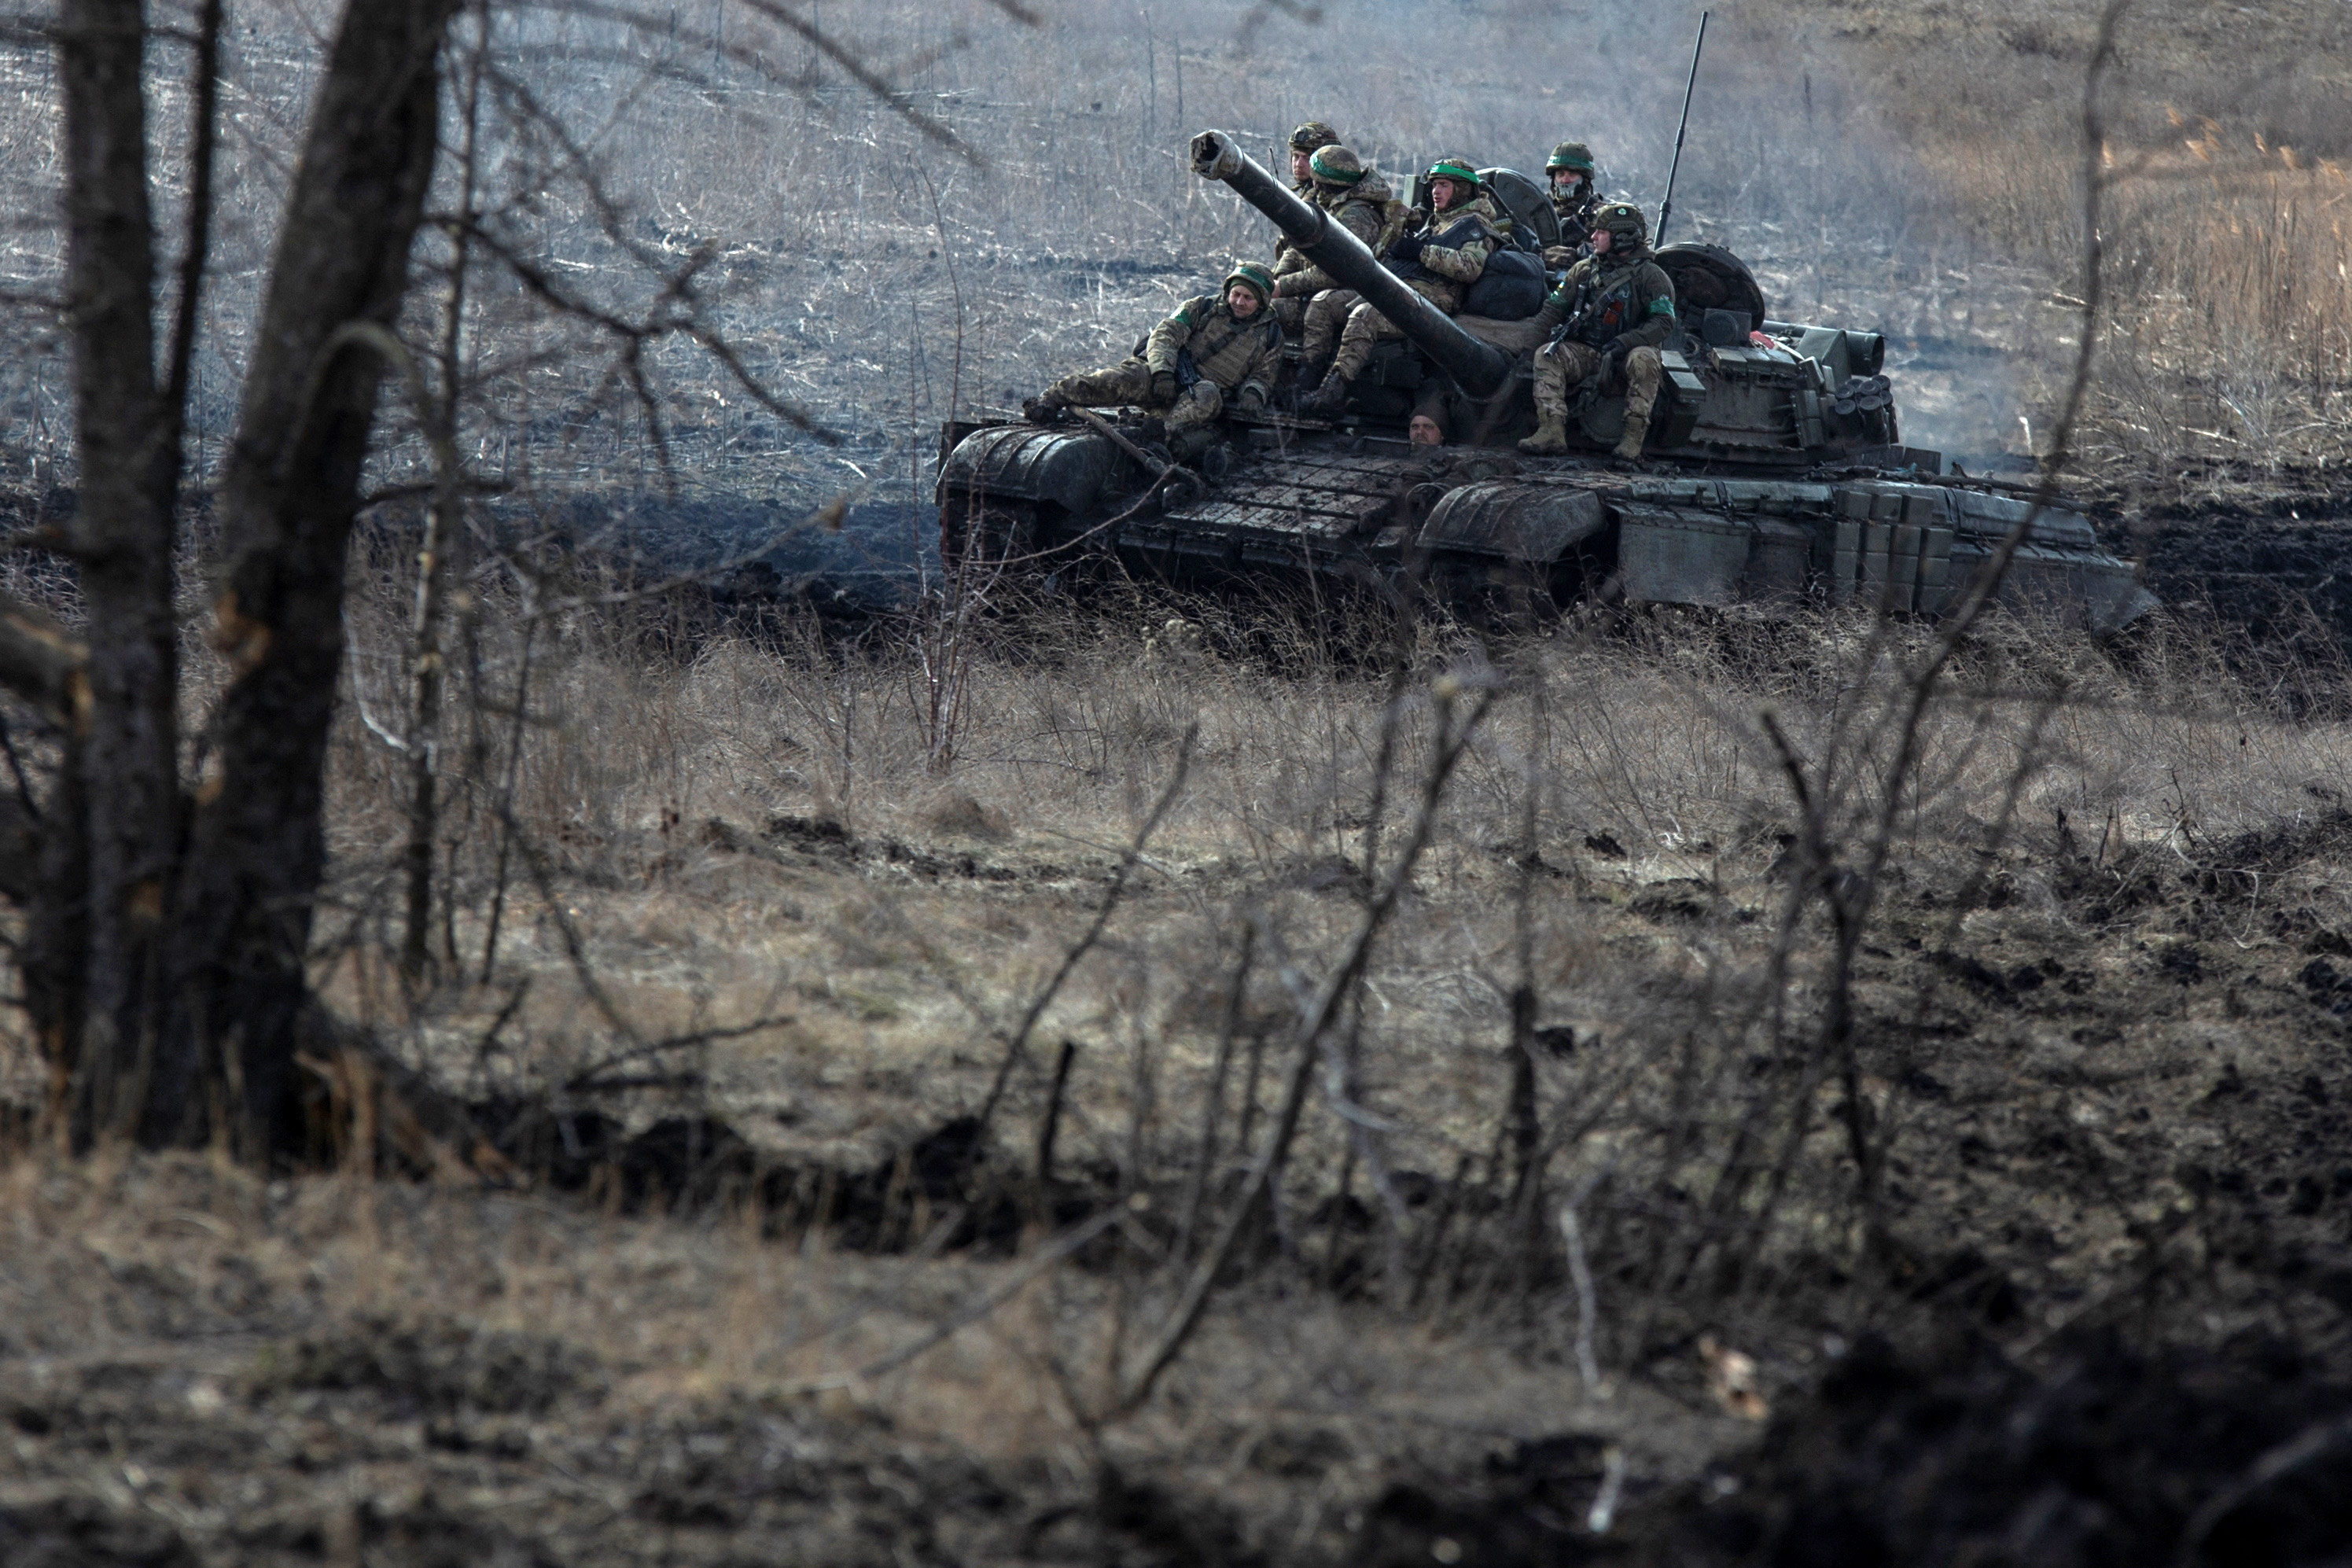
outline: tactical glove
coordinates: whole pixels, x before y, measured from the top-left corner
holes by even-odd
[[[1150,381],[1150,395],[1157,404],[1172,404],[1178,393],[1178,383],[1174,371],[1157,371],[1152,374]]]
[[[1396,240],[1390,248],[1388,258],[1391,263],[1418,264],[1426,243],[1426,237],[1420,235],[1406,235]]]
[[[1257,415],[1265,409],[1267,395],[1264,388],[1255,384],[1244,386],[1237,396],[1236,405],[1238,411],[1245,415]]]
[[[1603,355],[1602,378],[1604,384],[1614,385],[1622,382],[1626,361],[1633,348],[1621,338],[1607,348]]]

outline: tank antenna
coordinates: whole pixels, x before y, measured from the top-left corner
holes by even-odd
[[[1673,195],[1704,44],[1705,34],[1710,12],[1703,9],[1700,20],[1667,182],[1655,232],[1654,247],[1664,247],[1668,222],[1672,212]]]

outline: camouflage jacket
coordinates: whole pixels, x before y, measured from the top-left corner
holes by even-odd
[[[1629,347],[1658,347],[1679,329],[1674,285],[1645,251],[1632,257],[1590,256],[1575,264],[1534,320],[1538,330],[1603,350],[1621,343]]]
[[[1362,242],[1377,257],[1403,226],[1407,208],[1393,198],[1391,187],[1374,171],[1369,170],[1357,184],[1335,193],[1318,193],[1315,203]],[[1343,286],[1296,248],[1288,250],[1276,268],[1277,298],[1302,297]]]
[[[1482,276],[1487,258],[1509,240],[1510,222],[1502,216],[1490,197],[1482,194],[1468,203],[1432,216],[1418,232],[1424,242],[1416,259],[1391,265],[1391,270],[1450,314],[1457,310],[1466,289]]]
[[[1246,321],[1236,320],[1221,295],[1205,295],[1190,300],[1152,330],[1148,341],[1144,358],[1153,373],[1181,373],[1180,357],[1188,355],[1199,377],[1213,382],[1227,394],[1253,384],[1269,393],[1278,370],[1284,331],[1270,310],[1262,310]]]

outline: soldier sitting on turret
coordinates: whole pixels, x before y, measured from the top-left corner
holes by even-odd
[[[1623,432],[1613,455],[1627,461],[1639,458],[1664,374],[1659,348],[1679,329],[1672,279],[1652,259],[1645,220],[1638,206],[1612,202],[1595,211],[1591,255],[1575,265],[1534,320],[1538,329],[1552,331],[1551,341],[1535,353],[1533,395],[1538,416],[1538,431],[1517,444],[1523,451],[1541,454],[1564,452],[1570,395],[1594,396],[1622,377],[1626,396]]]
[[[1210,426],[1231,404],[1244,414],[1262,410],[1279,366],[1283,330],[1266,309],[1275,287],[1269,271],[1257,262],[1238,262],[1223,281],[1222,295],[1204,295],[1190,300],[1151,330],[1141,355],[1103,370],[1066,376],[1023,405],[1024,416],[1044,421],[1064,407],[1129,405],[1163,413],[1171,448],[1185,461],[1211,445]]]
[[[1312,189],[1311,201],[1362,242],[1376,256],[1403,229],[1407,212],[1384,178],[1345,146],[1335,144],[1318,149],[1309,159]],[[1349,312],[1360,298],[1294,247],[1276,263],[1275,313],[1288,333],[1304,332],[1304,362],[1319,369],[1329,358]]]
[[[1488,258],[1508,240],[1509,225],[1482,185],[1470,159],[1446,156],[1431,164],[1425,174],[1431,212],[1421,225],[1392,242],[1386,259],[1391,271],[1447,315],[1457,313],[1467,289],[1482,276]],[[1376,342],[1404,335],[1368,301],[1357,303],[1349,311],[1334,360],[1318,385],[1300,404],[1301,412],[1323,416],[1339,412],[1345,400],[1347,384],[1364,371]],[[1302,363],[1302,383],[1315,366]]]
[[[1601,200],[1594,183],[1595,163],[1586,143],[1564,141],[1554,149],[1546,166],[1550,186],[1549,199],[1559,224],[1560,242],[1544,249],[1543,259],[1548,270],[1561,271],[1583,258],[1593,229],[1593,216]]]

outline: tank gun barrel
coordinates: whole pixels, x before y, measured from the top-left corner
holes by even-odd
[[[1487,397],[1506,386],[1512,370],[1511,357],[1470,335],[1380,263],[1360,238],[1316,207],[1303,201],[1242,151],[1229,134],[1211,129],[1194,137],[1191,144],[1192,167],[1202,178],[1221,181],[1275,222],[1295,246],[1328,274],[1361,295],[1474,397]]]

